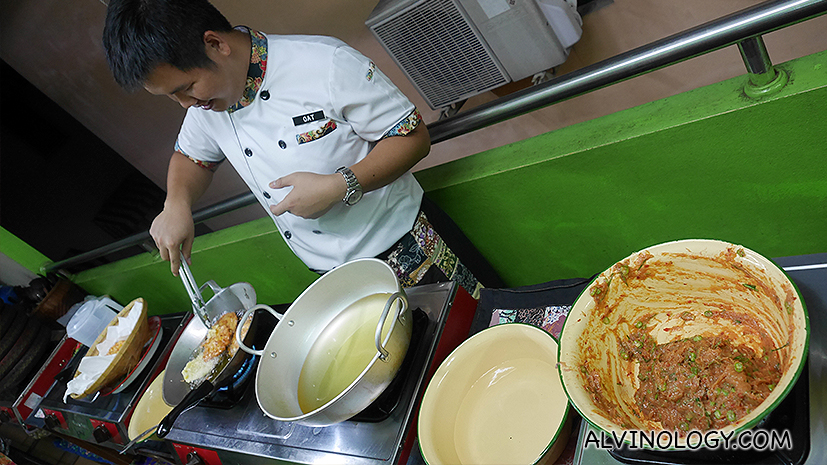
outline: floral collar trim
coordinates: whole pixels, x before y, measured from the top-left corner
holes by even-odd
[[[262,84],[267,65],[267,38],[263,33],[248,28],[241,25],[238,29],[245,30],[250,33],[251,43],[251,55],[246,84],[241,99],[231,107],[227,109],[228,114],[234,112],[249,106],[254,100]]]

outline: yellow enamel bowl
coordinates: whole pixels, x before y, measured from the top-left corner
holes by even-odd
[[[166,404],[163,398],[163,387],[165,376],[165,370],[162,370],[150,384],[141,396],[132,414],[128,427],[129,440],[133,440],[150,428],[159,424],[174,407]],[[155,439],[158,438],[153,431],[140,440]]]
[[[761,404],[726,426],[714,429],[728,434],[753,427],[783,400],[801,373],[807,352],[809,333],[808,319],[802,298],[785,273],[768,259],[742,246],[715,240],[680,240],[656,245],[630,255],[596,277],[577,299],[568,315],[561,333],[559,370],[566,393],[576,410],[593,425],[607,433],[635,430],[651,432],[669,430],[660,422],[645,418],[635,398],[637,390],[648,375],[640,372],[640,364],[622,348],[640,339],[641,331],[658,345],[676,341],[697,341],[719,337],[736,347],[745,346],[755,351],[756,357],[772,356],[777,353],[781,378]],[[679,379],[665,384],[664,395],[678,405],[682,401]],[[697,399],[707,398],[711,409],[715,406],[715,391],[696,391]],[[677,368],[662,367],[675,378],[679,375]],[[701,404],[710,415],[719,411],[708,411],[702,399]],[[680,438],[676,444],[685,445],[685,438]]]
[[[565,447],[571,428],[567,401],[556,369],[557,357],[557,344],[549,333],[534,326],[517,323],[510,323],[487,328],[466,340],[444,360],[429,383],[421,404],[418,420],[418,439],[423,458],[429,465],[446,464],[520,464],[553,463]]]

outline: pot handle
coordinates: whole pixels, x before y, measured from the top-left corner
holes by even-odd
[[[388,339],[393,331],[399,317],[401,317],[406,310],[408,303],[404,293],[400,292],[394,292],[389,298],[385,306],[376,329],[375,336],[375,345],[379,354],[380,359],[384,361],[387,359],[389,354],[382,344],[381,339],[382,331],[391,307],[396,300],[400,300],[401,302],[400,308],[397,314],[393,319],[391,326],[388,332]],[[385,342],[387,344],[387,338]]]
[[[252,318],[255,311],[260,309],[269,311],[279,322],[284,316],[265,304],[259,304],[245,311],[237,326],[235,334],[236,341],[240,349],[250,354],[260,356],[263,354],[263,350],[256,350],[245,345],[241,337],[241,332],[243,324],[248,318]]]

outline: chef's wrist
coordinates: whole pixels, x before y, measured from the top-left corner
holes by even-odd
[[[336,193],[340,200],[347,192],[348,186],[347,182],[345,178],[341,173],[337,171],[331,175],[336,179],[335,181],[336,189]]]
[[[353,171],[349,168],[344,166],[337,169],[337,173],[341,175],[346,187],[346,190],[342,198],[342,202],[348,206],[352,206],[359,202],[363,195],[363,188]]]

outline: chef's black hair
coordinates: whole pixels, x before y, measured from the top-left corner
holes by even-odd
[[[230,23],[217,9],[206,0],[110,0],[107,10],[103,35],[103,43],[107,61],[117,83],[125,89],[132,91],[142,87],[151,72],[158,66],[167,63],[183,71],[197,68],[207,68],[214,64],[206,54],[203,36],[206,31],[226,32],[232,30]]]

